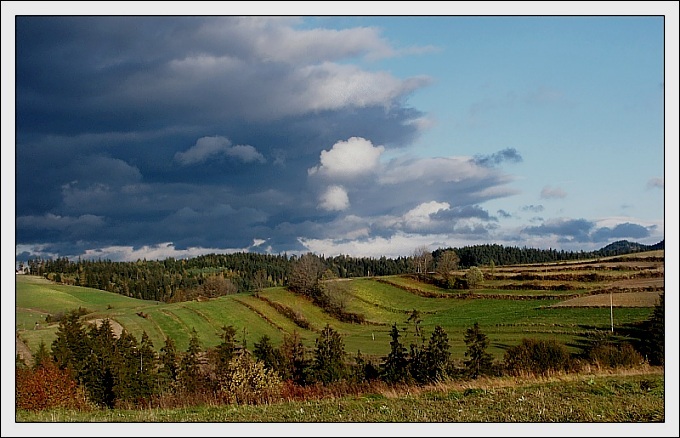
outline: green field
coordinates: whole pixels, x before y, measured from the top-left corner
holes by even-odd
[[[304,297],[295,295],[283,288],[270,288],[261,292],[262,300],[249,293],[232,295],[204,301],[193,301],[169,304],[135,299],[94,289],[56,284],[38,277],[16,275],[16,328],[19,338],[35,353],[41,340],[49,346],[56,335],[57,323],[47,324],[44,317],[80,307],[88,310],[82,320],[109,318],[140,339],[143,332],[148,334],[156,349],[160,349],[166,337],[173,337],[179,350],[183,351],[187,348],[191,330],[195,329],[203,348],[216,346],[220,341],[221,327],[231,325],[237,330],[237,340],[251,348],[264,334],[278,344],[285,334],[298,332],[306,346],[312,348],[320,330],[328,323],[343,336],[347,353],[353,357],[357,351],[369,356],[385,356],[389,351],[389,331],[393,323],[404,329],[402,342],[407,345],[415,340],[413,328],[405,322],[414,309],[420,313],[422,331],[427,338],[436,325],[442,325],[448,336],[453,358],[463,359],[466,347],[463,341],[465,330],[477,322],[490,340],[489,352],[500,359],[508,346],[516,345],[525,337],[552,339],[568,344],[574,343],[588,330],[594,328],[605,330],[610,328],[610,308],[556,308],[551,306],[560,300],[540,298],[541,292],[533,290],[502,292],[529,296],[536,295],[536,299],[461,298],[461,294],[448,292],[404,277],[387,277],[390,284],[371,278],[352,279],[344,283],[346,310],[363,314],[367,322],[361,325],[340,322]],[[637,308],[617,308],[614,313],[616,326],[646,320],[651,315],[652,307]],[[290,318],[280,313],[265,300],[280,304],[296,311],[310,324],[310,329],[299,328]],[[398,286],[419,287],[431,292],[442,292],[442,298],[424,297]],[[495,294],[493,289],[477,289],[474,294]],[[555,295],[553,291],[544,291],[548,295]]]

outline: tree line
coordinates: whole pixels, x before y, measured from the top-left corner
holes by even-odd
[[[140,299],[167,302],[188,301],[199,296],[212,297],[247,291],[256,291],[265,287],[290,285],[292,269],[304,255],[278,255],[241,252],[230,254],[208,254],[185,259],[167,258],[163,260],[138,260],[134,262],[115,262],[108,260],[70,260],[65,257],[53,259],[33,258],[27,262],[28,272],[62,283],[99,289]],[[435,266],[447,266],[446,258],[450,253],[455,253],[457,266],[463,269],[479,266],[496,266],[527,263],[538,263],[584,259],[619,254],[623,251],[644,250],[644,245],[610,245],[598,251],[588,252],[578,252],[511,247],[494,244],[487,244],[456,248],[440,248],[431,252],[425,248],[418,248],[411,256],[370,258],[344,255],[330,257],[316,255],[322,271],[330,278],[351,278],[367,276],[381,276],[431,272]],[[452,284],[451,287],[462,288],[465,284]]]
[[[420,312],[414,309],[400,327],[396,322],[391,326],[389,354],[378,358],[364,357],[359,350],[353,357],[346,352],[343,337],[327,323],[311,349],[304,346],[299,333],[286,334],[278,347],[264,334],[249,351],[244,338],[239,344],[234,326],[222,326],[221,342],[213,348],[203,349],[197,334],[193,329],[186,352],[178,351],[172,339],[168,337],[158,353],[145,331],[139,341],[126,330],[116,337],[109,320],[87,326],[80,321],[81,313],[76,310],[67,313],[60,322],[56,338],[49,349],[41,342],[30,368],[17,359],[16,406],[22,409],[40,409],[59,406],[81,408],[89,403],[108,408],[157,406],[172,399],[176,405],[189,405],[208,401],[229,404],[252,404],[275,402],[311,386],[360,385],[378,381],[388,384],[419,385],[453,379],[474,379],[484,375],[548,375],[552,373],[577,371],[585,365],[607,368],[638,366],[646,361],[653,365],[664,365],[664,302],[663,293],[650,318],[641,329],[646,334],[639,349],[606,333],[597,333],[584,344],[583,353],[571,354],[564,345],[554,340],[521,339],[520,344],[506,348],[502,361],[495,361],[487,351],[490,341],[477,322],[466,330],[464,337],[466,348],[462,364],[451,357],[448,335],[441,326],[436,326],[428,336],[421,327]]]

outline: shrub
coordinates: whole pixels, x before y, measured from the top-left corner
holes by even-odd
[[[78,385],[67,370],[60,370],[54,362],[46,360],[43,364],[35,369],[24,368],[16,370],[16,384],[15,388],[16,402],[16,408],[34,411],[53,408],[85,409],[88,405],[84,392]]]
[[[589,351],[588,358],[594,364],[600,367],[616,368],[619,367],[632,367],[644,363],[644,359],[641,354],[634,349],[631,344],[625,343],[618,345],[610,343],[605,343],[596,346]]]
[[[571,367],[571,357],[565,346],[553,340],[548,341],[524,338],[520,345],[512,347],[505,352],[504,359],[504,363],[507,371],[512,375],[532,374],[539,375],[547,375],[552,372],[569,370]]]
[[[266,369],[263,362],[252,358],[250,354],[246,351],[242,350],[230,363],[227,373],[220,380],[220,391],[223,399],[228,403],[245,404],[255,404],[266,403],[280,398],[282,386],[281,380],[276,372]]]

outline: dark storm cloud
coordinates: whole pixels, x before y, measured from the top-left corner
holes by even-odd
[[[650,228],[631,223],[621,223],[612,228],[606,227],[601,228],[594,232],[592,237],[594,242],[604,242],[613,239],[623,239],[627,238],[632,239],[642,239],[650,236]],[[652,226],[651,229],[655,229]]]
[[[595,226],[594,222],[583,219],[558,219],[556,220],[548,221],[541,225],[532,227],[525,227],[521,232],[531,235],[542,236],[555,235],[572,240],[580,242],[587,242],[591,240],[589,234]]]
[[[428,77],[397,78],[381,70],[365,70],[346,61],[358,58],[377,59],[399,53],[372,28],[334,29],[296,29],[299,19],[255,17],[73,17],[18,17],[16,21],[16,207],[18,247],[35,246],[43,254],[133,257],[154,246],[160,256],[166,248],[190,254],[197,247],[218,250],[305,251],[304,240],[390,239],[399,233],[453,233],[478,236],[488,235],[496,220],[478,204],[518,193],[507,185],[514,179],[500,170],[499,164],[523,160],[517,150],[509,148],[484,157],[415,157],[381,160],[383,153],[408,146],[418,137],[424,114],[406,104],[409,94],[431,83]]]
[[[299,19],[255,17],[63,17],[18,16],[16,20],[16,117],[17,244],[81,241],[84,245],[150,245],[172,241],[179,249],[192,246],[244,248],[258,237],[281,249],[299,246],[298,238],[334,219],[317,210],[317,189],[307,181],[307,169],[318,165],[319,153],[341,140],[360,135],[388,148],[405,147],[418,135],[416,120],[424,114],[402,104],[408,94],[430,83],[428,77],[397,78],[383,71],[370,72],[340,61],[356,57],[379,58],[397,53],[372,27],[340,30],[294,28]],[[69,243],[71,251],[83,248]]]

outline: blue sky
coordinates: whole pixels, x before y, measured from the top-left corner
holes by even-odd
[[[360,16],[345,14],[294,17],[192,16],[134,16],[38,17],[30,8],[16,18],[16,120],[14,138],[15,152],[15,261],[35,256],[127,260],[193,256],[201,253],[242,251],[335,254],[375,257],[409,255],[418,247],[456,247],[486,243],[570,250],[594,250],[621,239],[653,244],[665,239],[666,195],[664,101],[677,113],[677,59],[666,59],[664,51],[677,47],[677,33],[665,40],[664,6],[636,16],[484,16],[480,15]],[[664,84],[670,63],[674,96]]]

